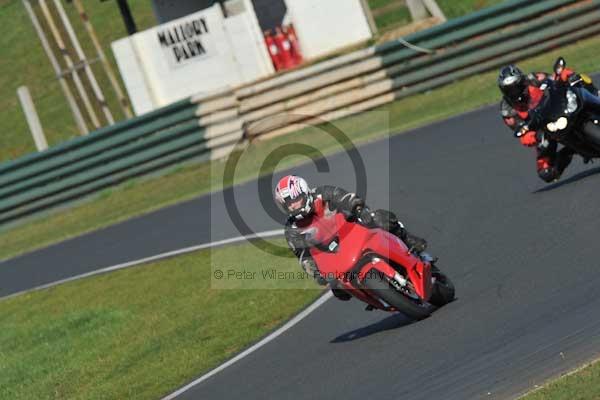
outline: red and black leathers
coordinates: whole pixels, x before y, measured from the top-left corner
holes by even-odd
[[[544,87],[543,80],[548,79],[548,75],[542,72],[534,73],[528,75],[528,80],[529,84],[527,88],[527,95],[523,97],[523,101],[516,103],[510,103],[507,99],[503,98],[501,104],[501,111],[502,117],[506,125],[514,131],[518,131],[525,125],[529,115],[529,111],[537,107],[544,94]],[[531,143],[531,136],[535,137],[535,133],[523,135],[521,140],[523,144],[529,146],[535,145],[535,141]],[[526,142],[523,143],[523,137],[527,137]]]
[[[559,74],[555,73],[551,76],[553,80],[560,80],[564,82],[567,82],[571,85],[579,85],[595,96],[598,96],[600,93],[593,83],[591,78],[584,74],[579,74],[572,70],[568,68],[564,68]]]
[[[520,137],[521,143],[525,146],[531,147],[536,146],[537,154],[537,160],[536,160],[538,176],[546,182],[551,182],[559,178],[565,169],[570,164],[574,152],[566,147],[557,152],[558,144],[556,141],[548,139],[542,132],[528,131]],[[541,72],[529,74],[528,77],[529,85],[527,89],[529,95],[524,97],[526,101],[523,103],[511,104],[505,99],[502,100],[501,107],[502,118],[507,126],[514,132],[519,130],[526,125],[529,115],[530,110],[534,109],[538,105],[544,94],[544,80],[549,78],[548,74]],[[571,70],[565,69],[561,75],[561,79],[566,79],[577,76]]]
[[[538,176],[546,182],[550,183],[558,179],[570,163],[575,152],[566,146],[557,152],[558,144],[555,140],[550,140],[542,133],[538,133],[537,150],[537,161],[536,159]]]
[[[404,227],[398,220],[394,213],[383,210],[372,211],[367,208],[363,199],[341,188],[333,186],[321,186],[312,190],[314,204],[312,214],[300,220],[289,218],[284,229],[286,239],[290,248],[298,258],[303,269],[316,279],[318,283],[324,285],[328,282],[323,279],[319,273],[317,266],[307,250],[311,246],[306,240],[303,230],[311,224],[313,215],[323,216],[327,208],[331,211],[342,213],[348,218],[356,218],[358,222],[369,228],[379,228],[384,229],[396,235],[417,252],[425,250],[426,246],[425,240],[408,233]],[[332,287],[332,293],[341,300],[348,300],[352,297],[343,290]],[[336,282],[330,282],[333,286]]]

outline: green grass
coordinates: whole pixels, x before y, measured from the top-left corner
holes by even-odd
[[[249,244],[232,247],[201,252],[105,275],[73,282],[50,289],[23,295],[0,302],[0,398],[14,400],[75,399],[158,399],[232,356],[272,330],[315,299],[321,292],[310,278],[301,284],[304,289],[291,289],[282,282],[277,290],[217,290],[211,287],[211,259],[228,268],[260,269],[265,265],[274,265],[281,271],[298,271],[296,259],[265,255]]]
[[[385,30],[392,27],[396,27],[406,25],[412,21],[410,13],[407,7],[400,7],[398,8],[389,10],[389,11],[379,15],[375,15],[374,17],[376,25],[380,30]]]
[[[59,210],[12,227],[5,227],[0,233],[0,259],[6,258],[133,217],[222,187],[224,162],[215,162],[176,168],[172,173],[164,176],[141,180],[115,188],[72,208],[67,212]],[[383,137],[413,128],[499,101],[499,95],[496,85],[496,72],[492,71],[422,94],[398,101],[379,108],[375,111],[342,119],[335,123],[356,143]],[[293,143],[306,144],[317,147],[326,154],[340,150],[339,145],[317,128],[309,128],[299,132],[251,145],[240,162],[235,182],[239,183],[257,177],[259,169],[266,155],[283,144]],[[580,71],[597,71],[600,64],[600,54],[595,51],[600,43],[600,38],[592,38],[534,58],[519,64],[526,70],[548,70],[559,54],[565,56],[569,64]],[[298,156],[285,159],[278,167],[290,166],[307,159]],[[499,119],[490,123],[501,123]]]
[[[0,59],[0,162],[15,158],[36,150],[16,95],[17,88],[22,85],[28,86],[40,117],[49,145],[53,145],[78,135],[76,126],[51,66],[29,19],[21,0],[0,0],[0,48],[2,52]],[[116,69],[109,43],[115,40],[127,36],[116,2],[112,1],[105,2],[95,1],[84,1],[84,5],[97,32],[106,54],[110,57]],[[150,2],[146,0],[130,0],[129,2],[140,30],[153,26],[155,22]],[[88,58],[95,58],[96,54],[71,3],[63,2]],[[92,66],[116,119],[123,118],[108,80],[103,73],[98,62]]]
[[[462,16],[472,12],[477,11],[483,8],[498,4],[505,0],[437,0],[437,2],[447,18],[450,19]]]
[[[399,0],[368,0],[368,4],[372,11],[375,11],[389,5],[394,4],[403,5],[405,1]]]
[[[378,29],[384,31],[389,29],[396,28],[406,25],[412,22],[411,16],[404,0],[369,0],[368,3],[372,12]],[[438,4],[448,19],[459,17],[467,14],[502,2],[504,0],[437,0]]]
[[[519,400],[596,400],[600,399],[600,362],[596,362],[572,374],[570,374],[550,383],[542,388],[523,397]]]

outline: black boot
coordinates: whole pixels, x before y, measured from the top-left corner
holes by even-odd
[[[420,253],[426,250],[427,246],[427,244],[426,240],[417,236],[413,235],[407,231],[405,229],[405,238],[403,238],[403,240],[410,250],[416,252],[416,253]]]
[[[423,252],[427,247],[427,243],[425,239],[419,237],[414,235],[407,231],[401,223],[397,222],[396,228],[389,231],[399,237],[407,246],[410,250],[419,253]]]
[[[346,290],[342,289],[332,288],[331,290],[334,296],[338,299],[342,301],[349,301],[352,297]]]
[[[333,295],[338,299],[342,301],[349,301],[352,297],[353,296],[344,289],[340,288],[341,284],[340,286],[338,282],[334,280],[329,282]]]

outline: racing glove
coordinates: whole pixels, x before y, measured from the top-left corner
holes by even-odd
[[[402,227],[404,231],[404,238],[402,238],[405,243],[409,248],[411,250],[417,253],[421,253],[426,250],[427,246],[427,241],[424,239],[409,233],[406,229]]]
[[[537,139],[536,132],[534,131],[528,131],[519,137],[521,144],[527,147],[532,147],[536,145],[537,143]]]
[[[326,286],[327,282],[321,275],[318,269],[314,260],[310,256],[306,257],[301,256],[300,260],[300,264],[303,269],[309,276],[313,277],[318,284],[322,286]]]

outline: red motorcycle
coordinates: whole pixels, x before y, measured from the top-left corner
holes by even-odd
[[[435,265],[436,260],[427,254],[416,255],[396,236],[382,229],[371,229],[347,220],[343,214],[327,211],[323,217],[314,216],[310,226],[303,231],[311,245],[310,251],[324,279],[330,282],[335,279],[338,288],[344,289],[360,300],[368,304],[367,310],[378,309],[391,312],[399,311],[411,318],[418,320],[428,317],[436,307],[440,307],[452,301],[455,295],[454,285]]]

